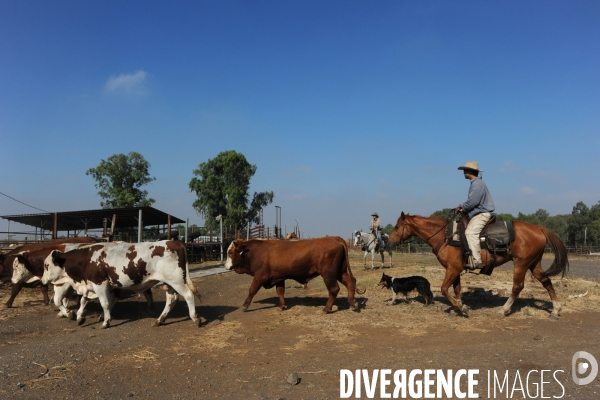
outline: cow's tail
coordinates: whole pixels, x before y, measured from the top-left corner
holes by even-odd
[[[189,271],[189,265],[187,257],[187,246],[184,246],[186,263],[185,269],[186,267],[185,282],[186,284],[199,301],[201,301],[201,296],[200,294],[195,287],[190,276]]]
[[[548,243],[555,257],[553,262],[548,270],[546,270],[543,274],[544,277],[550,277],[555,276],[561,274],[561,278],[567,273],[569,269],[569,265],[567,253],[567,249],[559,238],[551,231],[544,227],[540,227],[542,231],[545,235]]]
[[[346,268],[349,275],[351,276],[355,283],[356,281],[352,273],[350,265],[349,255],[348,251],[348,247],[345,243],[344,250],[345,248],[345,254]],[[361,295],[365,293],[366,293],[366,286],[361,290],[355,285],[355,289],[356,293]]]

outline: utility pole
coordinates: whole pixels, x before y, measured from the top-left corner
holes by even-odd
[[[275,206],[276,210],[276,230],[275,235],[277,238],[281,238],[281,207],[279,206]]]
[[[223,234],[222,219],[222,215],[218,215],[216,218],[216,220],[220,222],[220,241],[221,259],[221,263],[223,260]]]

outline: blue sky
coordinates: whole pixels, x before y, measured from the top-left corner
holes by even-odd
[[[596,1],[377,1],[112,1],[94,2],[0,1],[0,138],[4,149],[0,164],[0,192],[47,211],[98,209],[100,201],[93,179],[84,172],[112,154],[138,151],[150,162],[155,181],[146,187],[157,208],[202,226],[203,222],[191,206],[195,196],[187,187],[197,165],[228,149],[240,152],[259,168],[251,183],[251,191],[274,190],[275,200],[264,211],[266,224],[275,223],[275,205],[282,207],[282,221],[289,233],[297,222],[305,236],[340,235],[348,238],[354,229],[367,229],[371,212],[378,211],[384,224],[394,223],[402,211],[423,215],[464,202],[469,187],[457,167],[470,160],[479,162],[499,213],[531,213],[543,207],[553,215],[570,213],[578,200],[592,206],[600,200],[597,174],[600,170],[600,4]],[[0,215],[39,212],[0,195]],[[6,230],[6,220],[0,220],[0,231]]]

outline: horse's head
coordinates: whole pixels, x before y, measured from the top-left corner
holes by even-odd
[[[412,233],[408,225],[408,218],[410,218],[410,214],[405,214],[402,212],[400,217],[399,217],[395,226],[389,237],[389,243],[394,246],[402,242],[412,236]]]
[[[362,235],[360,231],[355,231],[354,238],[354,246],[358,246],[363,241],[362,239]]]

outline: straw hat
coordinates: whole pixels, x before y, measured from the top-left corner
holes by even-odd
[[[478,162],[474,161],[467,161],[465,165],[463,166],[458,167],[458,170],[466,170],[464,169],[475,170],[480,172],[484,172],[484,171],[479,169]]]

